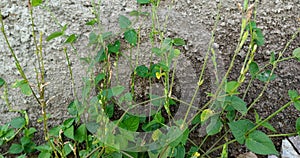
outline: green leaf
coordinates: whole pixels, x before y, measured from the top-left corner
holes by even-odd
[[[111,53],[118,53],[120,48],[120,41],[118,40],[113,43],[115,44],[109,44],[108,47],[108,51]]]
[[[264,127],[272,131],[273,132],[277,132],[275,128],[268,122],[265,122],[261,125]]]
[[[17,157],[18,158],[26,158],[26,154],[24,154]],[[1,158],[1,154],[0,157]]]
[[[225,101],[227,106],[231,106],[236,110],[244,115],[247,113],[247,108],[246,104],[242,99],[237,96],[226,96]]]
[[[185,41],[183,39],[179,38],[174,38],[172,42],[175,46],[181,46],[185,45]]]
[[[98,36],[93,32],[92,31],[89,35],[89,44],[96,44],[98,41]]]
[[[127,42],[134,46],[137,44],[137,34],[135,30],[134,29],[130,29],[132,30],[129,30],[124,33],[125,39]]]
[[[137,75],[144,78],[148,76],[149,70],[145,65],[140,65],[142,66],[138,66],[135,70]]]
[[[192,121],[192,125],[198,124],[201,123],[201,114],[197,114]]]
[[[121,15],[119,17],[119,24],[120,28],[125,29],[130,27],[131,23],[131,21],[129,20],[130,19],[125,16]]]
[[[49,130],[49,135],[52,136],[58,137],[59,135],[59,131],[60,133],[61,127],[60,126],[56,126],[52,128]]]
[[[103,81],[101,80],[105,79],[105,74],[103,73],[99,73],[95,78],[95,85],[98,85],[100,81]]]
[[[300,116],[296,121],[296,130],[299,136],[300,136]]]
[[[26,123],[24,118],[22,117],[16,117],[18,118],[14,118],[10,123],[13,128],[21,128],[25,126],[25,122]]]
[[[171,47],[172,49],[172,44],[173,40],[170,38],[165,38],[163,41],[162,46],[162,50],[164,51],[168,51]]]
[[[150,0],[137,0],[137,3],[142,4],[146,4],[150,3]]]
[[[212,116],[209,124],[206,128],[206,131],[208,135],[214,135],[220,132],[223,126],[223,125],[219,117],[219,115],[216,115]]]
[[[112,88],[111,88],[113,96],[117,96],[121,94],[124,90],[125,88],[122,86],[116,86]]]
[[[46,39],[46,41],[49,41],[55,38],[62,36],[64,33],[64,32],[59,31],[61,32],[55,32],[49,35]]]
[[[260,81],[267,82],[269,79],[271,81],[275,79],[276,77],[277,76],[273,73],[271,76],[271,70],[266,70],[262,72],[257,75],[256,78],[260,80]]]
[[[73,43],[77,40],[77,36],[74,34],[73,34],[69,36],[68,37],[65,42],[66,43]]]
[[[252,31],[254,31],[253,34],[254,40],[257,45],[260,46],[264,45],[265,41],[264,42],[264,37],[262,32],[261,29],[257,28],[256,28]]]
[[[276,155],[278,156],[279,154],[275,148],[274,144],[273,143],[269,137],[264,133],[260,131],[257,130],[250,133],[246,139],[246,143],[245,143],[247,148],[253,152],[258,154],[265,155]]]
[[[297,91],[295,90],[289,90],[288,92],[289,98],[290,96],[291,101],[296,101],[299,95]]]
[[[107,32],[105,32],[101,34],[103,40],[105,40],[109,38],[113,35],[111,31]]]
[[[26,153],[31,153],[35,151],[36,144],[32,141],[30,140],[31,141],[27,144],[23,146],[25,154]]]
[[[152,52],[158,56],[162,56],[162,52],[159,48],[155,47],[153,49],[152,47]]]
[[[25,145],[30,143],[31,141],[29,137],[22,137],[20,141],[22,146],[26,146]]]
[[[231,82],[227,82],[226,85],[226,92],[230,94],[237,93],[237,88],[239,87],[239,83],[236,81],[229,81]]]
[[[185,147],[181,144],[180,144],[176,147],[177,151],[176,158],[185,158]]]
[[[162,117],[161,112],[157,112],[159,113],[156,113],[153,120],[157,122],[158,123],[164,123],[164,120],[165,122],[163,115]]]
[[[126,93],[122,96],[120,97],[119,102],[122,103],[125,101],[128,103],[130,103],[132,100],[132,93],[128,92],[129,93]]]
[[[49,152],[41,152],[38,156],[38,158],[51,158],[51,153]]]
[[[73,140],[74,140],[74,127],[72,124],[72,126],[68,128],[63,131],[65,136]]]
[[[240,144],[244,144],[246,138],[245,134],[251,129],[255,126],[250,120],[238,120],[240,121],[230,122],[229,124],[230,130],[231,130],[234,137]]]
[[[76,116],[78,114],[77,107],[75,101],[73,101],[68,105],[67,109],[70,115],[72,116]]]
[[[108,104],[105,108],[105,112],[110,119],[113,115],[114,113],[114,104]]]
[[[8,151],[8,153],[13,154],[17,154],[22,153],[24,149],[23,149],[22,145],[13,143],[10,147]]]
[[[71,147],[69,147],[73,145],[70,143],[66,143],[65,145],[64,143],[63,150],[65,154],[65,156],[69,155],[72,151]]]
[[[13,129],[7,129],[9,130],[5,131],[4,135],[1,137],[4,138],[9,139],[13,137],[15,137],[15,133]]]
[[[135,116],[130,116],[130,117],[122,121],[119,125],[120,127],[125,129],[131,131],[135,132],[138,128],[139,126],[139,118]]]
[[[104,49],[101,48],[97,53],[96,57],[95,58],[96,61],[98,62],[102,62],[107,60],[108,59],[106,53],[105,54]]]
[[[44,1],[41,0],[31,0],[31,4],[34,8],[35,7],[39,5]]]
[[[293,55],[296,59],[297,58],[298,61],[300,61],[300,47],[298,48],[297,48],[293,51]]]
[[[75,132],[74,139],[80,143],[82,143],[85,139],[86,141],[87,135],[87,133],[86,126],[87,125],[83,124],[81,125],[77,128]]]
[[[93,122],[88,122],[86,125],[86,127],[89,132],[94,134],[95,133],[96,133],[99,127],[99,123]]]
[[[72,125],[75,120],[74,118],[70,118],[68,119],[63,122],[63,126],[64,128],[68,128]]]
[[[132,11],[128,14],[131,16],[139,16],[140,15],[139,11],[135,10]]]
[[[187,154],[191,157],[194,156],[192,155],[198,151],[198,147],[196,146],[192,146]]]
[[[300,97],[297,91],[295,90],[290,90],[289,89],[288,94],[295,107],[299,112],[300,110],[300,102],[299,97]]]
[[[129,15],[132,16],[149,16],[149,13],[147,12],[140,12],[136,10],[134,10],[130,12]]]
[[[165,100],[164,98],[159,99],[157,99],[161,96],[155,95],[150,94],[150,96],[151,104],[158,107],[162,106],[164,104]]]
[[[20,88],[22,93],[27,96],[31,96],[32,94],[31,88],[30,87],[27,81],[25,80],[20,80],[22,81],[17,81],[13,84],[13,88],[17,88],[18,87]]]
[[[9,126],[11,126],[7,123],[8,124],[0,125],[0,137],[4,135],[9,129]]]
[[[160,66],[157,64],[151,64],[150,69],[150,77],[156,77],[156,73],[159,72],[160,72]]]
[[[93,19],[85,23],[85,25],[93,25],[99,22],[98,21],[97,19]]]
[[[232,111],[228,111],[226,114],[226,118],[227,118],[229,122],[231,122],[235,119],[236,113],[234,110]]]
[[[179,49],[173,49],[175,50],[171,52],[175,54],[173,55],[177,58],[181,53]]]
[[[147,132],[149,131],[153,131],[160,128],[161,127],[161,123],[165,122],[164,121],[164,119],[162,116],[161,120],[163,121],[159,121],[158,119],[155,119],[147,123],[143,124],[142,129]]]
[[[249,68],[250,73],[253,79],[254,78],[255,78],[257,74],[259,71],[259,67],[257,63],[253,61],[253,62],[250,63]]]
[[[34,128],[32,127],[28,129],[26,129],[24,130],[24,134],[26,137],[30,137],[36,132],[38,131]]]
[[[297,110],[300,111],[300,100],[298,100],[294,102],[294,105]]]
[[[52,147],[51,149],[50,145],[47,144],[49,143],[41,145],[40,145],[34,148],[37,149],[38,151],[45,152],[51,152],[52,151]]]
[[[189,137],[190,130],[187,128],[182,134],[179,138],[180,140],[180,144],[185,145]]]
[[[250,31],[250,27],[252,30],[257,28],[256,23],[255,21],[250,21],[246,27],[246,30],[249,31]],[[246,7],[245,9],[247,9]]]
[[[0,79],[0,88],[5,84],[5,80],[1,78]]]
[[[275,55],[275,53],[273,52],[271,52],[270,60],[270,64],[274,64],[275,60],[276,60]]]

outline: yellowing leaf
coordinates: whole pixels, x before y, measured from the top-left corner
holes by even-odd
[[[164,75],[167,75],[164,73],[156,72],[156,78],[159,79]]]
[[[158,129],[157,129],[153,132],[152,136],[152,139],[155,141],[157,141],[162,134],[162,132]]]
[[[201,117],[201,122],[204,122],[211,117],[214,113],[213,111],[209,109],[205,109],[201,114],[200,119]]]

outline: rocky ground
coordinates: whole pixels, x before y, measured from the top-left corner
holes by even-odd
[[[188,43],[184,48],[178,71],[179,80],[184,86],[180,86],[183,99],[190,100],[191,94],[187,91],[193,91],[195,83],[208,45],[218,9],[217,5],[222,1],[220,23],[217,28],[214,47],[218,52],[220,64],[220,73],[227,69],[238,39],[241,15],[235,3],[230,0],[223,1],[187,0],[174,0],[174,4],[169,9],[170,1],[163,0],[157,14],[162,18],[168,13],[169,17],[165,34],[170,37],[181,37]],[[85,0],[66,0],[62,1],[48,0],[40,7],[35,8],[34,13],[36,28],[44,34],[44,39],[51,33],[59,30],[59,25],[68,24],[67,34],[77,33],[80,37],[75,45],[79,53],[70,52],[70,58],[72,65],[77,91],[81,91],[82,83],[82,78],[86,73],[87,67],[79,60],[77,56],[86,56],[95,53],[88,45],[88,35],[93,29],[84,24],[93,18],[91,3]],[[294,32],[300,27],[300,3],[296,0],[259,0],[257,15],[257,26],[262,29],[266,43],[258,49],[255,59],[261,66],[269,61],[270,52],[273,51],[277,54],[282,51]],[[66,108],[73,98],[70,79],[63,49],[63,40],[59,38],[49,42],[44,42],[46,80],[51,83],[47,86],[46,98],[54,97],[49,104],[47,110],[52,116],[49,122],[50,126],[58,124],[63,120],[68,117]],[[8,0],[1,0],[0,6],[4,20],[6,30],[12,45],[23,67],[31,82],[35,84],[35,77],[34,70],[36,63],[34,56],[33,40],[31,33],[30,20],[26,1]],[[264,118],[274,112],[288,101],[287,91],[291,89],[300,91],[300,63],[294,60],[280,63],[276,71],[277,77],[269,86],[266,92],[255,107],[260,116]],[[106,31],[119,32],[118,19],[120,14],[125,15],[137,8],[136,1],[103,0],[100,9],[102,17],[102,29]],[[41,129],[41,124],[36,121],[40,115],[40,107],[32,98],[21,95],[19,90],[10,88],[9,93],[9,98],[14,108],[27,110],[33,126]],[[0,39],[0,77],[4,78],[9,85],[21,78],[16,68],[12,58],[1,34]],[[295,132],[295,121],[300,115],[293,107],[289,107],[269,122],[281,133]],[[144,30],[142,38],[140,63],[147,63],[147,53],[147,33],[151,27],[150,18],[146,19],[141,25]],[[17,115],[9,112],[3,100],[0,100],[0,124],[8,122]],[[255,81],[245,100],[248,104],[256,98],[263,85],[260,81]],[[234,69],[230,75],[230,79],[235,80],[238,76],[246,48],[237,57]],[[286,51],[284,56],[289,56],[295,48],[299,47],[299,35]],[[231,149],[231,156],[235,156],[245,150],[243,148]],[[204,95],[200,93],[195,104],[202,105]],[[207,81],[209,86],[202,91],[215,89],[207,77]],[[274,139],[279,151],[281,139]],[[197,141],[199,133],[193,133],[192,138]],[[43,140],[42,132],[36,135],[39,140]],[[145,6],[141,10],[151,11],[149,7]],[[0,94],[4,94],[1,89]]]

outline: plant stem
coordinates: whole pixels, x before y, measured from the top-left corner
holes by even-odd
[[[69,70],[71,81],[72,82],[73,96],[76,97],[77,96],[76,91],[75,83],[72,70],[71,66],[71,62],[70,62],[69,57],[66,46],[64,49],[64,51],[66,58],[67,62],[68,66],[67,64]]]
[[[14,59],[15,63],[16,66],[21,76],[29,85],[31,91],[35,99],[38,103],[38,104],[42,105],[41,104],[39,100],[32,88],[28,82],[29,82],[24,72],[16,55],[14,51],[11,46],[5,31],[4,27],[4,23],[2,17],[3,16],[1,16],[0,17],[1,27],[1,31],[4,37],[6,43]],[[2,15],[1,8],[0,11],[0,15],[1,15]]]
[[[295,136],[299,134],[297,133],[288,133],[284,134],[279,134],[267,135],[270,137],[286,137]]]
[[[185,116],[183,122],[185,122],[190,111],[191,107],[193,104],[197,94],[202,84],[199,84],[199,83],[203,82],[203,78],[207,62],[209,54],[211,50],[212,45],[214,41],[214,36],[216,32],[217,26],[219,22],[220,18],[220,11],[221,5],[222,3],[220,2],[218,6],[218,11],[216,21],[215,21],[211,37],[205,57],[204,63],[199,77],[198,84],[194,93],[194,94],[191,100]],[[206,108],[212,101],[211,99],[209,102],[202,107],[202,109]],[[203,110],[199,110],[199,112],[197,114],[201,112]],[[193,118],[189,121],[190,122]]]
[[[262,125],[264,123],[268,121],[275,116],[280,112],[287,108],[288,107],[294,102],[292,101],[291,101],[287,103],[280,108],[276,111],[270,115],[265,119],[260,122],[254,127],[246,133],[246,135],[252,132]]]

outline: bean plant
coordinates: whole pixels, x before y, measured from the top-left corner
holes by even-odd
[[[258,101],[266,91],[268,86],[277,77],[275,71],[280,62],[294,59],[300,62],[300,48],[295,49],[291,56],[285,57],[289,46],[299,34],[300,28],[295,32],[287,43],[284,49],[276,53],[271,53],[269,62],[264,65],[254,60],[258,48],[264,45],[265,41],[262,31],[256,23],[256,13],[258,2],[251,3],[247,0],[242,4],[238,4],[238,8],[242,16],[240,27],[239,39],[228,68],[222,76],[216,76],[216,90],[206,94],[209,99],[202,107],[195,107],[194,103],[200,88],[206,85],[204,79],[207,74],[208,62],[212,62],[215,68],[219,65],[215,57],[216,53],[212,46],[217,27],[220,19],[220,9],[222,2],[218,4],[218,11],[203,64],[199,69],[198,83],[194,83],[195,89],[193,97],[189,102],[185,102],[174,94],[174,85],[176,81],[176,70],[181,51],[187,40],[180,37],[169,37],[165,35],[169,14],[165,15],[165,23],[161,23],[157,15],[161,0],[137,0],[138,10],[131,11],[128,15],[120,15],[118,19],[120,32],[103,32],[99,4],[92,1],[92,12],[95,17],[84,24],[94,29],[89,34],[88,45],[93,51],[89,57],[79,57],[88,67],[82,81],[83,85],[82,91],[76,91],[74,77],[69,54],[73,53],[77,54],[76,44],[80,35],[66,33],[68,25],[62,25],[59,31],[46,35],[46,41],[42,41],[44,34],[35,27],[33,13],[36,7],[40,7],[44,5],[42,0],[28,0],[28,5],[31,21],[33,42],[37,68],[31,72],[36,74],[36,87],[31,84],[7,36],[2,15],[0,18],[2,35],[11,54],[21,78],[12,85],[8,85],[4,78],[0,78],[0,87],[3,92],[2,98],[5,102],[10,112],[19,113],[18,117],[14,118],[9,122],[0,126],[0,147],[7,147],[6,153],[0,153],[0,157],[12,156],[21,158],[36,155],[43,158],[52,157],[177,157],[210,157],[212,153],[223,158],[229,157],[229,146],[236,142],[246,146],[248,150],[260,155],[279,155],[269,135],[263,132],[259,127],[264,127],[278,137],[300,135],[300,118],[296,120],[296,131],[292,133],[279,133],[268,121],[288,107],[293,105],[296,109],[300,111],[300,94],[295,90],[289,90],[287,94],[291,100],[264,119],[256,113],[251,114]],[[44,58],[43,43],[51,41],[56,38],[64,39],[63,51],[69,72],[74,97],[66,109],[71,116],[55,127],[48,129],[48,120],[51,116],[46,109],[48,102],[45,97],[45,89],[49,86],[45,78]],[[30,122],[27,112],[23,110],[15,110],[8,97],[8,92],[11,86],[20,89],[24,95],[33,97],[42,110],[40,113],[43,129],[38,129],[29,126]],[[150,57],[147,64],[140,63],[139,58],[146,51],[141,51],[141,32],[140,21],[151,19],[151,29],[147,40],[150,44]],[[247,50],[237,80],[229,80],[237,56],[246,45]],[[259,80],[263,88],[252,102],[245,102],[245,98],[254,80]],[[122,77],[118,72],[121,59],[126,59],[130,72],[128,85],[119,84]],[[152,90],[155,83],[163,84],[163,91],[161,95],[151,94],[151,90],[140,97],[139,92],[139,86],[144,85]],[[190,133],[201,127],[205,129],[205,135],[201,142],[195,142],[189,138]],[[130,111],[149,104],[157,108],[146,115],[135,115]],[[36,133],[43,131],[44,143],[40,145],[36,144],[33,138]],[[175,117],[178,106],[186,106],[183,117],[179,119]],[[203,144],[208,143],[209,137],[218,140],[208,148],[203,148]],[[141,6],[151,8],[151,12],[141,12]],[[191,115],[191,110],[196,108],[196,113]],[[255,116],[251,121],[247,116]],[[170,9],[174,2],[170,0]],[[241,90],[241,86],[245,86],[245,90]]]

